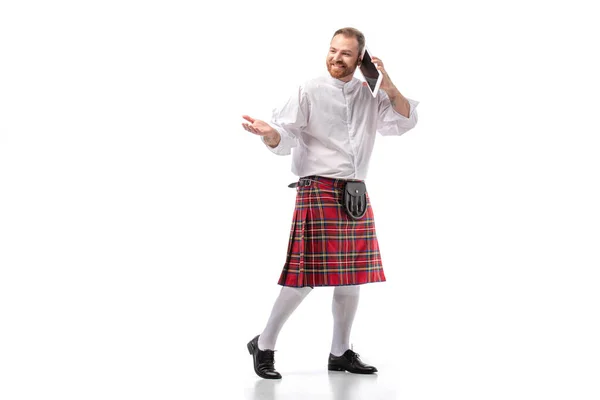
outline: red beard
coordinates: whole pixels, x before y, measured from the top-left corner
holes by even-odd
[[[332,62],[327,61],[327,68],[331,76],[335,78],[340,79],[348,76],[354,73],[354,69],[350,69],[345,63],[337,63],[334,65],[342,67],[340,68],[334,68],[334,66],[330,63]]]

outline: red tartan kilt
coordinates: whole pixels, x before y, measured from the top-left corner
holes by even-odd
[[[385,278],[376,233],[372,208],[367,194],[368,209],[362,219],[356,221],[349,217],[344,210],[342,200],[344,180],[316,177],[308,186],[297,186],[297,195],[286,260],[278,284],[285,286],[301,287],[306,286],[330,286],[353,285],[375,282],[384,282]]]

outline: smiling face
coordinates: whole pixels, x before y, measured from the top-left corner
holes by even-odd
[[[326,60],[327,68],[331,76],[342,81],[347,82],[351,80],[355,70],[359,63],[359,45],[357,39],[354,37],[349,37],[342,34],[338,34],[333,37]]]

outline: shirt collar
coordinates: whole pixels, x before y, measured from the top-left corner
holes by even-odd
[[[354,87],[357,81],[357,79],[353,77],[349,82],[345,82],[338,79],[334,78],[329,74],[328,73],[325,77],[329,83],[336,87],[341,89],[342,88],[350,89]]]

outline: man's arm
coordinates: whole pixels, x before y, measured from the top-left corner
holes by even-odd
[[[242,124],[245,130],[257,135],[261,136],[261,140],[270,151],[278,155],[290,155],[292,148],[296,147],[299,143],[298,138],[302,130],[306,126],[308,111],[308,101],[303,94],[303,88],[300,86],[296,95],[291,96],[283,106],[273,111],[272,119],[269,123],[244,115],[243,117],[247,122]]]
[[[390,100],[392,106],[395,111],[407,118],[409,118],[410,112],[410,104],[406,98],[400,93],[398,89],[394,87],[395,88],[386,91]]]
[[[384,68],[381,60],[376,57],[372,57],[373,62],[377,64],[377,69],[380,70],[383,75],[382,83],[381,84],[380,89],[386,92],[390,100],[392,106],[395,111],[407,118],[409,118],[410,114],[410,105],[407,99],[404,97],[393,83]]]

